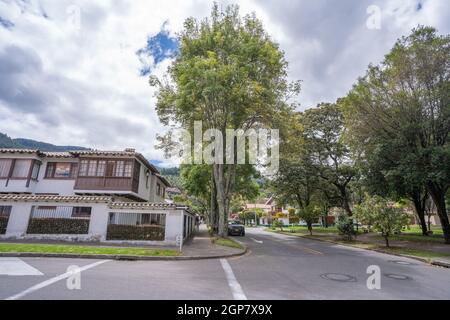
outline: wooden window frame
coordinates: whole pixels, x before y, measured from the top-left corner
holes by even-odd
[[[47,162],[46,169],[44,177],[44,179],[49,180],[75,180],[76,178],[77,173],[78,169],[78,163],[76,162],[63,162],[53,161],[51,162]],[[57,164],[70,164],[70,166],[69,177],[55,177],[56,168]],[[53,167],[52,172],[51,170],[51,174],[49,177],[49,166],[52,165]]]

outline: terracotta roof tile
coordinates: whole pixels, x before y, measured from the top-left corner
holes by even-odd
[[[111,201],[111,197],[99,196],[69,196],[47,195],[38,195],[16,194],[5,194],[0,196],[0,202],[12,201],[17,202],[21,201],[24,202],[56,202],[67,203],[71,202],[82,203],[108,203]]]

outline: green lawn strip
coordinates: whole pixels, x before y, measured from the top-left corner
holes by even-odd
[[[243,249],[243,246],[239,243],[229,238],[220,238],[212,237],[211,239],[212,243],[222,246],[240,249]]]
[[[415,234],[403,234],[403,233],[399,235],[394,235],[390,237],[390,240],[401,241],[406,241],[424,243],[439,243],[443,244],[444,243],[444,239],[442,235],[434,235],[426,236]],[[375,236],[379,240],[383,240],[384,238],[380,235]]]
[[[95,255],[99,254],[114,255],[146,256],[176,256],[180,254],[176,250],[162,249],[132,248],[103,247],[87,246],[65,245],[30,244],[0,244],[0,252],[5,253],[39,253],[62,254],[80,254]]]
[[[397,247],[392,247],[388,248],[384,246],[380,246],[379,244],[363,242],[358,240],[350,241],[340,240],[322,235],[315,235],[311,236],[307,234],[284,232],[279,231],[270,229],[269,231],[282,234],[313,239],[322,240],[334,243],[358,248],[371,250],[375,250],[390,254],[396,254],[403,255],[425,259],[428,261],[438,258],[450,258],[450,254],[443,253],[422,249],[411,248]]]

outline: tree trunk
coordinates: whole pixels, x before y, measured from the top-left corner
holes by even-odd
[[[413,202],[415,209],[416,212],[419,219],[423,235],[426,236],[428,235],[428,230],[425,217],[425,209],[422,199],[415,197],[417,196],[413,196]]]
[[[386,245],[387,249],[388,248],[390,247],[389,242],[388,236],[384,236]]]
[[[226,208],[225,203],[226,199],[225,197],[224,174],[224,169],[223,164],[213,164],[214,177],[216,186],[216,190],[218,209],[218,217],[219,221],[218,228],[218,234],[221,238],[226,236],[225,231],[225,223],[224,225],[225,217],[225,212]]]
[[[215,235],[216,234],[218,233],[218,215],[217,200],[217,196],[214,178],[214,174],[212,172],[211,179],[211,187],[212,185],[211,192],[211,202],[210,207],[211,205],[210,213],[210,217],[211,229]]]
[[[309,231],[311,236],[313,235],[312,230],[312,223],[308,222],[307,225]]]
[[[428,183],[427,186],[429,192],[436,206],[438,215],[440,219],[441,224],[443,231],[445,242],[446,244],[450,244],[450,226],[449,219],[447,214],[445,200],[445,196],[446,190],[437,185],[433,183]]]
[[[339,186],[338,188],[340,192],[342,200],[342,204],[343,208],[349,217],[352,217],[352,210],[351,210],[349,201],[348,197],[348,193],[346,187],[347,186]]]

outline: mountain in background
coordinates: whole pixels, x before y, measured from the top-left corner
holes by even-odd
[[[72,150],[89,150],[88,148],[76,146],[59,146],[48,143],[33,140],[29,139],[20,138],[14,139],[10,138],[7,134],[0,133],[0,148],[8,148],[31,149],[38,149],[42,151],[53,152],[60,152]]]

